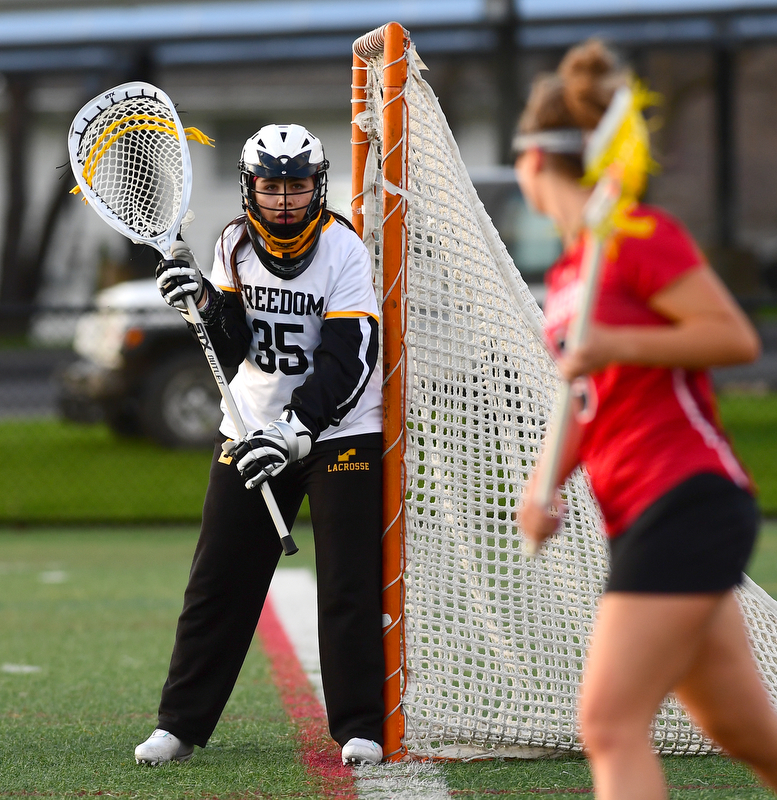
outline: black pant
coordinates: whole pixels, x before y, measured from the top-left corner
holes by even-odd
[[[381,434],[372,434],[317,443],[306,458],[286,468],[269,482],[287,525],[292,525],[304,496],[308,494],[315,541],[318,596],[318,627],[322,678],[330,731],[340,746],[354,736],[382,742],[384,668],[381,621]],[[158,725],[186,742],[204,746],[211,735],[233,689],[251,642],[282,548],[260,490],[247,490],[233,463],[221,456],[221,436],[216,445],[204,506],[202,526],[179,619],[168,677],[162,691]]]

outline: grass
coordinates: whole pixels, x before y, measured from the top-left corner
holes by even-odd
[[[581,758],[567,758],[550,761],[496,761],[447,764],[443,771],[453,796],[475,800],[486,800],[495,796],[512,800],[535,800],[538,796],[559,800],[581,794],[592,796],[590,771],[587,762]],[[761,800],[775,797],[772,793],[760,787],[746,768],[725,758],[714,756],[698,758],[676,756],[662,759],[663,768],[670,788],[669,797],[678,800]]]
[[[764,513],[771,516],[777,516],[777,460],[774,455],[777,451],[777,394],[749,395],[732,394],[719,397],[721,418],[733,442],[735,450],[749,470],[754,478],[759,490],[759,502]]]
[[[193,526],[135,529],[126,528],[0,530],[0,798],[45,797],[62,800],[99,794],[142,800],[221,798],[321,798],[334,796],[308,776],[299,759],[294,731],[279,702],[264,654],[258,645],[252,648],[231,700],[209,746],[188,763],[153,770],[135,766],[131,751],[152,729],[197,532]],[[587,763],[578,757],[547,761],[494,761],[444,764],[441,769],[454,798],[563,798],[587,792],[591,785]],[[759,787],[747,769],[719,756],[699,758],[667,758],[662,761],[672,788],[670,797],[682,800],[758,800],[773,796]],[[767,524],[750,574],[773,592],[777,586],[777,523]],[[280,565],[313,568],[312,533],[304,524],[293,531],[301,552]]]
[[[24,419],[0,422],[0,440],[4,452],[15,455],[0,461],[0,485],[9,488],[0,495],[0,522],[33,524],[71,522],[88,523],[111,522],[195,522],[200,516],[210,465],[210,450],[170,450],[140,439],[117,439],[106,425],[83,425],[46,419]]]
[[[772,521],[763,522],[760,536],[757,542],[755,552],[747,570],[749,576],[773,597],[777,598],[777,521]]]
[[[0,451],[13,455],[0,460],[0,523],[8,525],[79,524],[198,523],[208,479],[212,450],[170,450],[147,440],[116,437],[106,425],[86,425],[50,419],[0,420]],[[300,513],[304,519],[310,519],[306,500]]]
[[[192,762],[159,770],[139,769],[131,752],[153,727],[195,539],[197,527],[121,528],[73,527],[77,524],[198,521],[211,455],[206,451],[170,451],[144,441],[117,440],[105,426],[83,426],[49,420],[0,421],[0,441],[10,457],[0,460],[0,523],[25,523],[25,530],[0,529],[0,798],[70,798],[101,794],[144,800],[163,798],[324,798],[328,790],[314,783],[300,763],[293,730],[270,679],[267,659],[258,647],[252,648],[234,693],[211,742]],[[590,791],[588,763],[578,757],[549,761],[493,761],[446,764],[440,767],[454,797],[561,798]],[[759,484],[761,507],[767,515],[777,515],[777,395],[721,397],[721,414],[737,450]],[[662,760],[674,800],[747,800],[771,797],[742,766],[720,757],[674,758]],[[777,522],[767,523],[748,574],[772,595],[777,597]],[[282,565],[313,568],[312,532],[299,526],[293,531],[301,552]],[[66,530],[30,526],[55,521],[72,523]]]
[[[0,524],[34,525],[38,524],[161,523],[198,523],[210,462],[210,450],[178,451],[163,448],[149,441],[116,438],[106,425],[85,425],[50,419],[0,420],[0,451],[13,455],[0,460]],[[759,488],[759,500],[764,515],[777,516],[777,395],[726,395],[720,398],[721,415],[738,453],[753,475]],[[309,513],[305,504],[302,514],[309,520]]]
[[[270,680],[267,661],[258,647],[253,647],[226,711],[209,747],[198,753],[196,762],[159,770],[137,768],[132,753],[135,745],[151,732],[173,642],[174,630],[196,537],[194,528],[131,530],[1,532],[0,541],[0,797],[17,798],[38,795],[61,799],[101,793],[140,799],[237,796],[300,797],[306,786],[317,795],[297,757],[293,731]],[[312,563],[310,532],[294,531],[302,552],[295,565]]]

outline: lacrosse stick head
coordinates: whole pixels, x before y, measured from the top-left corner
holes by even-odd
[[[640,196],[645,189],[648,173],[654,170],[655,165],[651,157],[648,127],[642,112],[645,107],[655,103],[657,96],[641,87],[636,81],[630,85],[621,87],[617,90],[600,122],[588,138],[583,155],[585,171],[582,181],[583,185],[593,186],[608,172],[615,176],[620,184],[621,195],[632,200]]]
[[[78,186],[85,200],[110,225],[136,243],[152,245],[164,255],[169,257],[172,242],[176,239],[188,207],[191,191],[191,161],[185,132],[170,98],[160,89],[145,82],[129,82],[116,87],[94,98],[79,111],[70,127],[68,142],[70,161]]]

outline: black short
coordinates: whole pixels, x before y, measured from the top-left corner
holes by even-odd
[[[742,581],[743,571],[753,549],[759,525],[759,513],[754,498],[747,492],[721,476],[706,473],[696,475],[678,485],[649,506],[624,533],[610,540],[611,572],[605,591],[652,593],[708,593],[728,590]]]

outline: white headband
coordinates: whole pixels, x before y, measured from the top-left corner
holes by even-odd
[[[566,128],[564,129],[554,129],[516,135],[512,143],[513,150],[517,155],[533,147],[538,148],[546,152],[564,154],[582,154],[585,147],[585,139],[584,132],[577,128]]]

